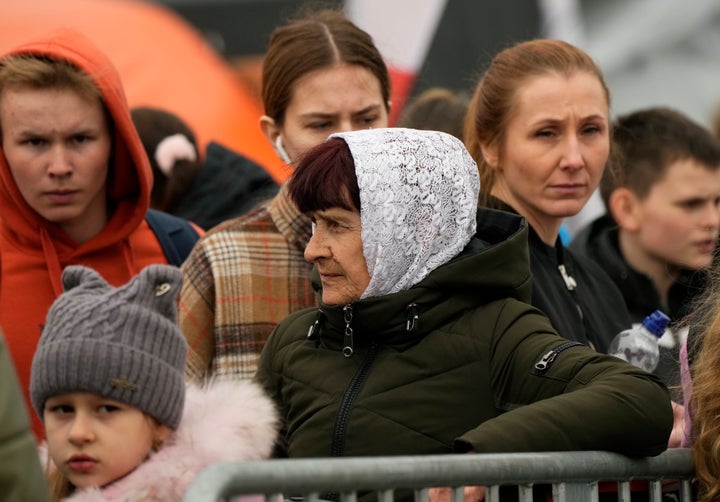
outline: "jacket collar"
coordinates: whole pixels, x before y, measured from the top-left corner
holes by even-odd
[[[396,293],[359,300],[347,306],[328,306],[319,301],[320,306],[314,323],[309,328],[308,336],[312,339],[320,339],[331,348],[341,351],[346,342],[345,335],[348,327],[352,328],[355,347],[375,342],[394,346],[399,349],[413,345],[429,333],[457,318],[462,312],[498,299],[513,298],[530,302],[531,279],[527,241],[527,224],[524,218],[508,213],[481,208],[477,212],[478,232],[462,252],[449,262],[433,270],[424,280],[408,289]],[[312,272],[313,284],[320,298],[322,293],[318,274],[315,267]],[[348,324],[348,308],[352,318]]]

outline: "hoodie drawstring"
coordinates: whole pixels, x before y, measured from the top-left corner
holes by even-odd
[[[41,227],[39,230],[41,243],[44,259],[47,264],[49,276],[53,292],[55,297],[60,296],[63,292],[62,280],[61,279],[63,268],[61,264],[52,238],[49,234],[46,229]],[[134,266],[135,260],[134,253],[128,238],[122,242],[123,264],[125,266],[127,281],[136,274]]]
[[[47,264],[51,284],[55,297],[60,296],[63,292],[62,281],[61,283],[62,268],[54,245],[52,239],[45,228],[41,227],[40,230],[40,239],[44,258]]]
[[[135,261],[135,254],[133,249],[130,244],[129,239],[124,239],[122,244],[123,254],[124,259],[128,278],[132,278],[136,274],[134,265]]]

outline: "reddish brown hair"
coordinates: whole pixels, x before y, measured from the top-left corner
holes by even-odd
[[[289,182],[289,190],[290,196],[301,212],[305,213],[339,207],[344,209],[360,211],[360,197],[354,161],[347,143],[342,138],[332,138],[307,151],[296,168]]]

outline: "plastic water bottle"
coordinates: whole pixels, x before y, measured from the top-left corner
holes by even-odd
[[[659,352],[658,339],[663,335],[670,318],[660,310],[656,310],[644,319],[641,324],[620,332],[611,342],[608,353],[624,360],[651,373],[656,367],[659,360]]]

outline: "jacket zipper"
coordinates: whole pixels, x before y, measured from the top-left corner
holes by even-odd
[[[585,331],[582,337],[587,341],[586,345],[595,348],[590,338],[591,331],[586,321],[583,310],[576,296],[575,290],[577,287],[577,281],[568,273],[567,269],[563,263],[559,263],[558,269],[567,289],[570,293],[576,308],[579,317]]]
[[[545,354],[534,366],[536,375],[544,375],[550,368],[560,353],[574,346],[585,346],[582,343],[574,341],[568,341],[554,348]]]
[[[349,417],[355,401],[361,390],[367,378],[370,369],[379,351],[377,342],[373,342],[370,347],[368,354],[346,388],[338,412],[335,422],[332,439],[331,450],[331,456],[339,457],[344,455],[345,441],[349,421]]]
[[[568,290],[573,291],[577,286],[577,282],[572,276],[568,274],[567,270],[564,264],[558,264],[558,268]]]
[[[354,353],[354,348],[353,329],[351,325],[353,316],[352,304],[348,304],[343,307],[345,325],[344,338],[344,345],[342,351],[344,356],[347,358],[351,357]]]

